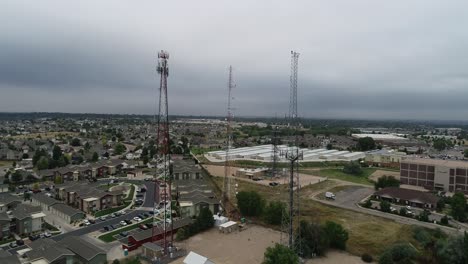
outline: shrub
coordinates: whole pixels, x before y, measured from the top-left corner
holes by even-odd
[[[366,262],[367,263],[371,263],[373,261],[373,257],[370,255],[366,253],[364,253],[361,257],[362,261]]]

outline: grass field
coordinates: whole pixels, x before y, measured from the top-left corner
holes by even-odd
[[[341,169],[324,169],[316,171],[311,171],[301,170],[301,173],[309,174],[318,176],[327,177],[333,179],[337,179],[350,182],[372,186],[373,182],[367,178],[377,170],[374,168],[363,168],[363,172],[362,175],[357,176],[344,173]]]
[[[14,161],[0,161],[0,167],[5,166],[11,166],[13,162]]]
[[[302,219],[324,224],[327,221],[333,221],[341,224],[349,231],[349,239],[347,245],[347,251],[355,255],[361,256],[364,252],[376,257],[388,246],[395,242],[404,241],[413,243],[417,243],[412,237],[411,226],[402,225],[390,220],[383,218],[369,215],[327,205],[321,203],[308,198],[313,193],[334,185],[333,181],[328,181],[306,187],[301,190],[301,206],[300,213]],[[274,200],[287,201],[287,187],[283,186],[272,187],[241,181],[237,181],[239,191],[257,191],[268,201]],[[222,177],[213,177],[213,182],[219,186],[222,186]]]

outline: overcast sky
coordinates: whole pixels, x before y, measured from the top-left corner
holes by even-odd
[[[288,111],[289,95],[290,50],[300,51],[299,64],[298,101],[299,114],[304,117],[335,118],[468,119],[468,1],[395,0],[391,1],[360,0],[310,1],[219,1],[27,1],[15,0],[0,2],[0,111],[20,112],[24,111],[150,114],[155,112],[159,80],[155,70],[158,50],[164,49],[170,53],[168,89],[170,114],[203,115],[224,115],[226,111],[228,66],[233,64],[236,87],[233,92],[236,116],[283,116]]]

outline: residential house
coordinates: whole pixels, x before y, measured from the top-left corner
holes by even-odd
[[[0,212],[6,212],[11,210],[21,203],[21,199],[19,197],[11,195],[10,193],[0,193]]]
[[[27,235],[41,231],[44,220],[45,215],[42,211],[42,208],[39,206],[33,206],[25,204],[19,204],[12,212],[12,220],[11,227],[17,234],[22,235]]]
[[[203,178],[202,171],[199,165],[195,164],[195,160],[189,159],[191,160],[180,160],[174,161],[173,166],[173,179],[176,180],[180,180],[201,179]]]
[[[11,219],[10,218],[6,212],[0,212],[0,240],[1,240],[6,237],[9,237],[10,235],[10,223]]]
[[[213,214],[217,214],[220,210],[220,202],[207,182],[203,180],[181,180],[177,181],[174,181],[173,187],[180,207],[180,212],[182,217],[189,217],[198,215],[202,208],[209,208]]]
[[[61,201],[52,198],[42,194],[38,193],[39,194],[34,194],[31,198],[33,205],[41,206],[43,212],[47,212],[51,213],[60,217],[69,223],[75,222],[79,220],[83,219],[87,216],[83,212],[70,206],[66,205]]]
[[[122,204],[123,192],[120,190],[108,192],[102,190],[88,183],[75,183],[73,184],[67,184],[56,186],[56,191],[58,194],[58,198],[63,201],[67,204],[72,206],[86,213],[91,213],[109,208],[118,206]]]
[[[434,209],[436,208],[439,198],[433,194],[428,192],[424,192],[420,191],[395,187],[389,187],[380,190],[374,193],[373,195],[376,199],[380,199],[389,201],[389,202],[407,205],[416,207]]]

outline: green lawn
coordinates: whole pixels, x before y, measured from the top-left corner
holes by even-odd
[[[1,161],[0,159],[0,166],[11,166],[13,162],[11,161]]]
[[[118,207],[112,208],[107,209],[99,211],[94,214],[95,217],[99,217],[113,213],[114,213],[123,209],[128,206],[131,202],[129,201],[124,201],[124,205]]]
[[[135,187],[132,183],[129,193],[125,199],[125,201],[131,201],[133,198],[135,190]]]
[[[98,186],[98,189],[105,190],[105,191],[112,187],[119,185],[116,183],[112,184],[106,184]]]
[[[358,175],[353,175],[344,173],[341,169],[324,169],[317,171],[310,172],[304,171],[303,172],[303,173],[310,174],[318,176],[327,177],[334,179],[337,179],[350,182],[372,186],[373,182],[367,178],[377,170],[374,168],[362,168],[363,172],[362,175],[356,176]]]
[[[139,225],[148,223],[152,222],[153,218],[151,217],[148,218],[138,223],[133,224],[126,226],[125,227],[111,232],[104,235],[99,236],[98,239],[102,240],[102,241],[107,243],[112,242],[116,240],[114,237],[116,235],[124,231],[129,231],[138,228]]]

